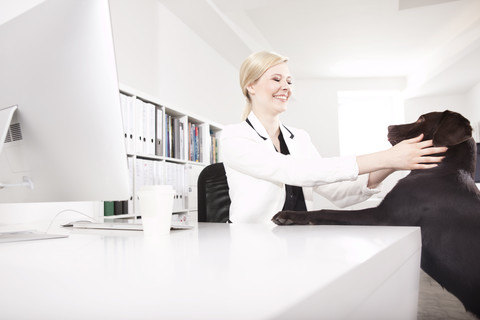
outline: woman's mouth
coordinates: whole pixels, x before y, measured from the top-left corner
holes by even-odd
[[[285,102],[286,101],[288,100],[288,96],[284,95],[275,95],[274,98],[277,99],[278,99]]]

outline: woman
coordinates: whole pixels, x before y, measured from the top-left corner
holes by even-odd
[[[303,130],[283,125],[278,116],[285,111],[291,95],[292,76],[289,71],[286,58],[274,53],[262,51],[253,54],[246,59],[240,68],[240,81],[243,92],[247,100],[247,105],[244,115],[244,121],[238,124],[226,126],[222,132],[221,147],[231,197],[230,218],[232,222],[248,222],[252,223],[269,222],[273,215],[282,210],[313,210],[313,191],[322,195],[338,206],[343,207],[363,201],[381,190],[376,189],[387,176],[396,170],[432,169],[443,158],[429,155],[446,152],[446,147],[432,147],[432,141],[421,141],[423,136],[404,141],[387,150],[371,154],[347,157],[322,158],[311,142],[309,135]]]

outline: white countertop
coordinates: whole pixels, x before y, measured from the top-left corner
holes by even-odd
[[[0,313],[2,319],[253,319],[303,319],[333,319],[356,318],[356,312],[369,314],[373,311],[363,306],[376,299],[388,300],[394,306],[404,303],[409,311],[404,313],[391,310],[378,310],[378,314],[395,313],[394,319],[416,318],[416,300],[418,296],[418,278],[421,244],[420,229],[415,227],[281,226],[200,223],[194,230],[178,230],[157,239],[146,239],[139,231],[69,230],[70,238],[28,242],[4,243],[0,245]],[[409,267],[401,272],[403,266]]]

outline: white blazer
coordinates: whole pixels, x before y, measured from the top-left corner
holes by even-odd
[[[221,151],[230,190],[229,194],[231,199],[230,218],[231,222],[262,223],[269,223],[273,215],[282,210],[285,200],[285,184],[303,187],[306,205],[308,210],[313,210],[313,191],[317,192],[339,207],[345,207],[365,200],[381,190],[367,188],[368,175],[358,175],[358,168],[355,156],[345,157],[322,158],[312,143],[309,135],[303,130],[279,125],[290,154],[284,155],[276,151],[274,146],[265,129],[253,112],[248,117],[252,127],[245,121],[241,123],[226,126],[222,132],[220,140]]]

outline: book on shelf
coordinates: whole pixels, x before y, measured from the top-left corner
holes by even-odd
[[[203,162],[203,146],[202,137],[203,139],[202,131],[202,127],[197,124],[189,122],[188,127],[189,125],[189,160],[195,162]]]
[[[133,157],[128,157],[127,160],[129,172],[129,178],[130,184],[129,182],[130,189],[130,193],[128,201],[128,212],[133,213],[134,211],[134,203],[133,199],[134,195],[134,161]]]
[[[155,137],[155,155],[159,156],[163,156],[163,147],[164,149],[163,142],[163,108],[159,106],[157,106],[155,111],[156,115],[155,116],[156,120]]]
[[[155,112],[156,106],[150,103],[143,102],[143,124],[144,122],[143,131],[143,154],[148,155],[155,155],[155,141],[156,137],[155,135],[156,119]]]
[[[192,210],[197,210],[197,186],[198,178],[200,174],[205,167],[205,166],[197,164],[187,164],[186,167],[186,174],[188,190],[188,208]]]
[[[172,138],[172,118],[169,114],[165,114],[165,142],[166,146],[165,151],[166,152],[165,156],[168,157],[173,157]]]
[[[104,216],[114,216],[125,215],[129,214],[128,201],[126,200],[124,201],[104,201]]]
[[[184,124],[183,120],[178,117],[175,117],[166,113],[165,116],[165,152],[167,157],[184,160],[185,158],[185,143],[184,139],[185,131]]]
[[[179,155],[178,159],[185,159],[185,147],[184,149],[185,143],[185,138],[184,140],[185,132],[184,123],[180,121],[179,124],[179,150]]]
[[[128,124],[127,120],[129,116],[128,115],[128,97],[125,95],[120,93],[120,102],[122,118],[123,132],[124,134],[125,146],[127,154],[129,152],[128,141],[129,136],[128,129]]]
[[[185,165],[181,164],[174,163],[168,162],[163,162],[163,172],[164,170],[163,178],[165,179],[162,184],[171,185],[173,186],[175,192],[174,199],[173,207],[173,211],[181,211],[187,209],[187,205],[188,189],[186,185],[186,177],[185,173],[186,169]]]
[[[211,146],[210,151],[210,163],[217,163],[218,159],[218,146],[217,139],[214,132],[213,134],[212,130],[210,133]]]
[[[202,162],[204,161],[203,156],[203,129],[201,125],[197,126],[198,130],[198,134],[197,149],[197,156],[198,162]]]
[[[113,216],[114,214],[114,202],[112,201],[104,201],[104,216]]]
[[[135,105],[136,110],[135,114],[136,132],[136,153],[144,155],[155,155],[155,105],[138,99],[135,99]]]
[[[180,120],[177,118],[173,118],[173,133],[172,138],[173,138],[172,142],[173,148],[173,157],[177,159],[181,159],[181,150],[180,145],[181,141],[180,136],[181,130],[180,125]]]
[[[135,131],[135,154],[139,154],[143,153],[144,137],[144,131],[143,126],[144,128],[143,113],[143,103],[141,100],[135,99],[134,102],[134,109]]]
[[[124,200],[126,201],[113,201],[114,209],[114,214],[115,216],[120,215],[125,215],[129,214],[128,209],[128,201]]]
[[[129,154],[133,154],[135,151],[135,125],[134,121],[135,105],[135,97],[130,96],[120,93],[120,97],[122,116],[123,123],[126,152]]]

